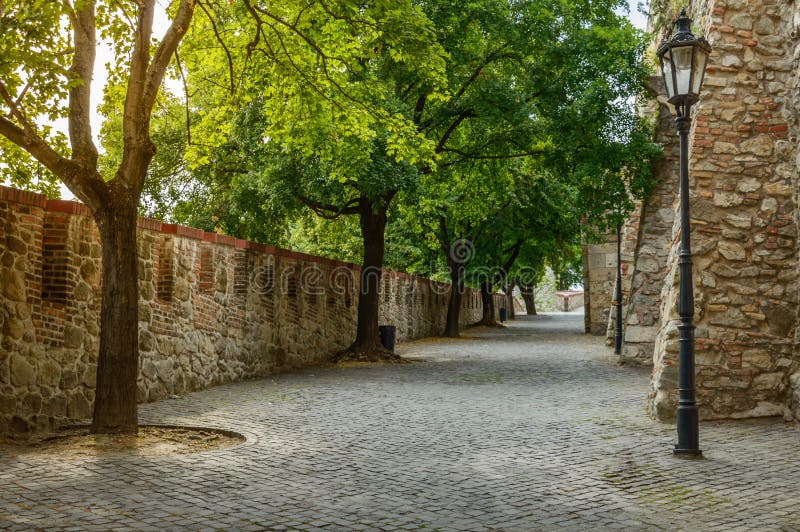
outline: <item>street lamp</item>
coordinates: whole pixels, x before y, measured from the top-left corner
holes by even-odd
[[[673,452],[678,455],[698,456],[703,453],[699,448],[698,410],[695,399],[694,306],[690,233],[688,178],[688,134],[690,127],[690,110],[692,105],[698,101],[706,64],[711,48],[706,39],[694,37],[690,30],[691,22],[684,9],[674,24],[674,32],[670,40],[662,42],[657,52],[669,102],[676,107],[676,122],[680,143],[680,210],[681,232],[679,260],[680,277],[679,298],[679,403],[677,409],[677,422],[678,442]]]
[[[615,300],[616,308],[614,347],[614,353],[618,355],[621,353],[622,341],[623,336],[622,331],[622,294],[621,259],[621,224],[617,224],[617,231],[616,278]]]

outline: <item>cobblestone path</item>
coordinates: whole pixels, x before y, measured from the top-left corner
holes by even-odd
[[[186,456],[61,459],[25,456],[0,456],[0,529],[73,528],[77,530],[128,528],[156,530],[201,529],[252,530],[314,529],[353,530],[547,530],[666,529],[703,530],[800,530],[800,429],[777,420],[701,424],[701,441],[706,459],[692,462],[671,456],[675,428],[651,422],[644,413],[648,371],[617,367],[602,340],[582,335],[582,315],[557,314],[519,319],[504,330],[467,331],[471,338],[456,341],[428,340],[400,346],[401,354],[425,361],[404,365],[315,369],[216,388],[141,407],[142,422],[220,427],[244,433],[249,440],[238,447]]]

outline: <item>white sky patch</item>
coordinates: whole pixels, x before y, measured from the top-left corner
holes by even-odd
[[[647,26],[647,14],[649,7],[649,2],[646,0],[628,0],[629,6],[629,20],[634,26],[640,29],[645,30]]]

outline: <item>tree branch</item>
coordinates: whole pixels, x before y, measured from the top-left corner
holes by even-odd
[[[185,116],[187,146],[192,146],[191,129],[191,120],[188,83],[182,68],[178,52],[176,49],[175,54],[175,58],[178,70],[182,83],[184,94]]]
[[[389,205],[394,197],[397,193],[399,191],[395,190],[390,190],[385,193],[383,198],[384,204],[384,206],[388,208]]]
[[[419,128],[421,121],[422,114],[427,100],[427,95],[423,93],[418,97],[413,113],[413,123]]]
[[[330,220],[336,219],[343,215],[350,215],[359,214],[361,206],[360,198],[354,198],[350,200],[341,208],[331,204],[326,204],[298,194],[298,199],[320,217]]]
[[[14,102],[14,106],[18,107],[21,105],[24,98],[27,92],[31,86],[31,83],[35,80],[31,79],[30,79],[19,93],[19,94]]]
[[[504,281],[513,265],[520,253],[523,241],[518,239],[512,247],[508,248],[505,252],[511,252],[511,254],[506,262],[501,266],[501,270],[497,274],[495,283],[499,285]]]
[[[345,21],[353,30],[358,30],[359,28],[357,24],[349,17],[338,15],[332,11],[332,9],[327,5],[325,1],[321,0],[317,0],[319,4],[322,8],[332,19]],[[376,29],[379,27],[377,23],[373,22],[371,23],[367,20],[360,20],[359,24],[367,26]]]
[[[220,35],[216,24],[213,18],[203,3],[198,0],[197,4],[207,17],[212,27],[216,39],[222,48],[226,56],[229,73],[229,82],[230,86],[229,91],[231,96],[235,93],[234,66],[232,56],[229,49]]]
[[[402,90],[398,84],[396,89],[396,93],[401,101],[405,101],[410,94],[413,89],[417,86],[418,82],[417,80],[413,80],[408,84],[409,85]],[[366,64],[362,63],[362,66],[366,67]],[[422,97],[422,95],[419,96]]]
[[[441,246],[444,253],[446,260],[449,266],[452,260],[452,256],[450,247],[450,243],[449,232],[447,226],[447,221],[445,216],[440,214],[438,218],[439,218],[439,225],[441,240]]]
[[[323,91],[314,85],[307,72],[305,72],[297,65],[287,47],[283,37],[276,25],[285,27],[307,44],[317,55],[322,63],[321,74],[341,95],[355,104],[374,117],[379,116],[371,107],[351,94],[338,82],[331,77],[331,69],[329,65],[329,60],[339,61],[348,71],[349,66],[345,58],[326,54],[316,42],[299,28],[297,24],[293,24],[272,13],[267,9],[253,4],[248,0],[243,0],[251,16],[255,16],[259,29],[262,24],[267,25],[275,34],[288,62],[309,84],[313,89],[338,108],[344,110],[343,106],[334,98],[325,95]],[[273,21],[274,25],[263,21],[258,13]]]
[[[279,25],[283,26],[290,30],[302,40],[307,43],[307,45],[313,49],[324,62],[328,59],[332,59],[340,61],[344,66],[348,63],[341,57],[327,55],[315,41],[305,33],[299,29],[297,23],[292,23],[283,19],[280,17],[275,15],[266,9],[256,5],[255,9],[259,12]]]
[[[448,166],[466,159],[483,160],[497,160],[517,158],[541,155],[545,152],[541,150],[535,150],[510,154],[499,154],[495,155],[485,154],[473,154],[454,148],[442,148],[440,152],[452,152],[462,157],[458,160],[441,166]]]
[[[85,168],[96,168],[98,156],[97,150],[92,138],[90,117],[91,113],[91,86],[96,50],[95,5],[94,1],[86,1],[80,3],[77,10],[71,18],[73,29],[74,51],[72,63],[70,70],[70,81],[72,85],[69,90],[68,130],[72,149],[72,159]]]
[[[56,176],[63,181],[76,196],[89,206],[97,205],[107,201],[108,195],[108,189],[105,183],[94,168],[86,168],[75,161],[66,158],[59,154],[44,140],[33,132],[28,132],[13,123],[5,117],[0,116],[0,134],[29,153]]]
[[[462,122],[468,118],[476,116],[473,110],[469,109],[462,110],[442,136],[435,149],[435,153],[441,153],[445,149],[444,146],[447,141]]]
[[[145,90],[143,97],[143,109],[148,117],[163,79],[164,74],[171,58],[189,27],[195,6],[195,0],[181,0],[175,17],[163,38],[147,68]],[[151,6],[148,33],[152,32],[152,2],[148,2]]]
[[[61,178],[65,168],[76,163],[70,161],[56,152],[40,137],[34,133],[30,133],[16,125],[4,116],[0,116],[0,133],[13,143],[19,146],[31,154],[57,176]]]
[[[155,0],[143,0],[138,3],[139,7],[137,17],[134,39],[134,46],[130,61],[130,71],[124,106],[123,125],[123,159],[121,167],[125,167],[130,151],[139,145],[142,141],[140,137],[148,133],[148,118],[142,115],[146,107],[144,104],[147,81],[147,72],[150,61],[150,44],[154,14]]]
[[[469,87],[480,75],[484,68],[494,61],[503,58],[511,58],[516,57],[516,54],[502,54],[501,52],[510,46],[510,43],[506,43],[486,56],[482,62],[476,67],[472,74],[460,87],[451,100],[454,104],[466,91]]]
[[[35,135],[35,130],[20,107],[17,102],[15,102],[4,83],[0,80],[0,96],[9,108],[10,116],[17,120],[26,134]]]

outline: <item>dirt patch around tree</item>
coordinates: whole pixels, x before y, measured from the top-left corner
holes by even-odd
[[[208,428],[146,425],[139,427],[138,435],[111,435],[91,434],[88,427],[69,427],[49,436],[23,441],[8,440],[0,442],[0,453],[52,456],[62,458],[80,458],[92,456],[161,456],[190,454],[228,448],[245,442],[244,436],[233,432]]]

